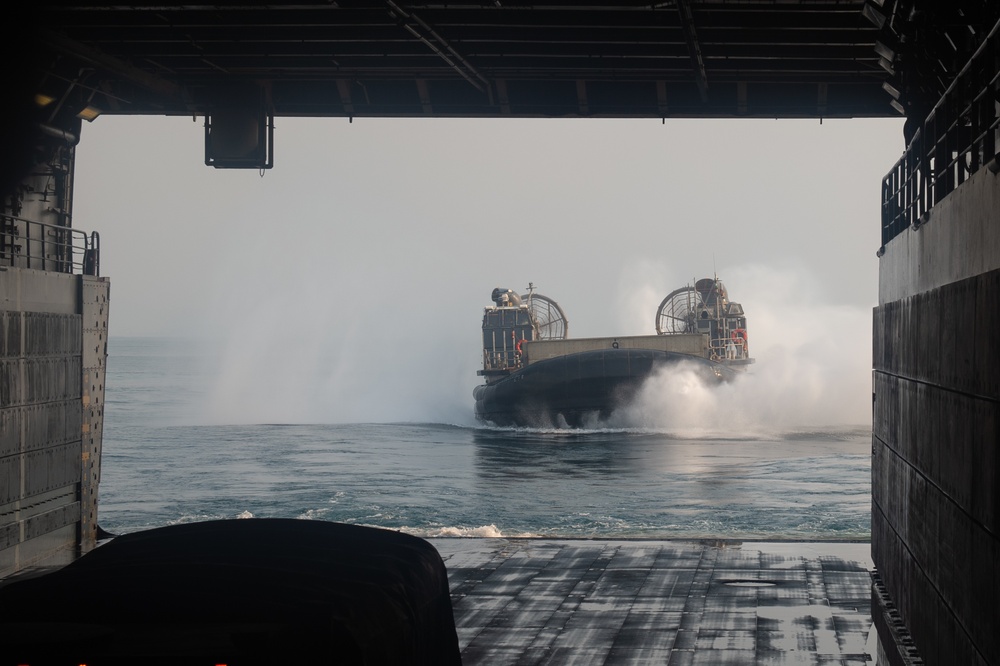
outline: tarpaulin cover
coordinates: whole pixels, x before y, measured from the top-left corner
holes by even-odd
[[[243,519],[184,524],[119,536],[62,569],[42,576],[11,582],[0,588],[0,634],[11,658],[37,664],[41,658],[69,658],[99,665],[117,657],[197,657],[234,666],[251,663],[461,664],[445,566],[435,548],[423,539],[388,530],[319,521],[280,519]]]

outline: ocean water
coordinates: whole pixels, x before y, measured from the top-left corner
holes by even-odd
[[[458,423],[208,423],[199,407],[211,392],[213,367],[189,345],[176,339],[110,338],[99,517],[101,528],[117,534],[190,521],[245,517],[277,517],[335,521],[396,529],[420,536],[591,538],[865,540],[870,538],[870,425],[851,425],[780,429],[766,433],[671,433],[669,428],[622,427],[579,430],[494,428],[476,424],[470,418]]]

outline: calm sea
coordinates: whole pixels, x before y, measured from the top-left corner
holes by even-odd
[[[115,534],[184,522],[237,517],[283,517],[335,521],[397,529],[421,536],[533,536],[557,538],[714,538],[828,540],[867,540],[870,536],[870,426],[835,426],[749,436],[678,436],[665,431],[626,428],[581,430],[498,429],[463,423],[240,424],[205,425],[198,409],[212,383],[210,365],[181,340],[112,337],[109,344],[104,443],[99,511],[100,526]]]

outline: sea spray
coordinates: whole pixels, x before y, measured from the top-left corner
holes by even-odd
[[[831,285],[819,279],[812,268],[791,261],[785,266],[767,266],[754,263],[723,267],[729,285],[738,285],[739,300],[746,311],[749,334],[748,352],[756,362],[732,382],[703,384],[689,367],[668,366],[649,378],[634,400],[620,408],[604,425],[628,429],[637,428],[694,436],[764,436],[815,426],[871,423],[871,311],[867,308],[826,302]],[[637,321],[643,317],[652,321],[652,285],[659,284],[668,269],[663,265],[642,261],[623,271],[618,302],[628,308],[620,314],[625,321]]]

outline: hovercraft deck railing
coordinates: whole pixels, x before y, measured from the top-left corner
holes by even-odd
[[[491,371],[507,371],[516,369],[521,367],[520,357],[515,354],[512,349],[510,352],[491,352],[488,350],[484,350],[483,364],[484,370]]]
[[[747,348],[744,345],[737,342],[712,342],[709,347],[711,360],[745,360],[750,358]]]
[[[909,227],[917,228],[926,221],[931,208],[984,166],[996,173],[1000,170],[1000,117],[997,107],[1000,96],[1000,71],[996,68],[1000,58],[1000,23],[998,23],[942,96],[913,135],[902,157],[884,178],[882,186],[882,244],[878,254],[884,253],[886,244]]]
[[[88,233],[71,228],[5,215],[0,218],[0,267],[27,268],[72,274],[99,276],[99,256],[100,240],[97,232]]]

